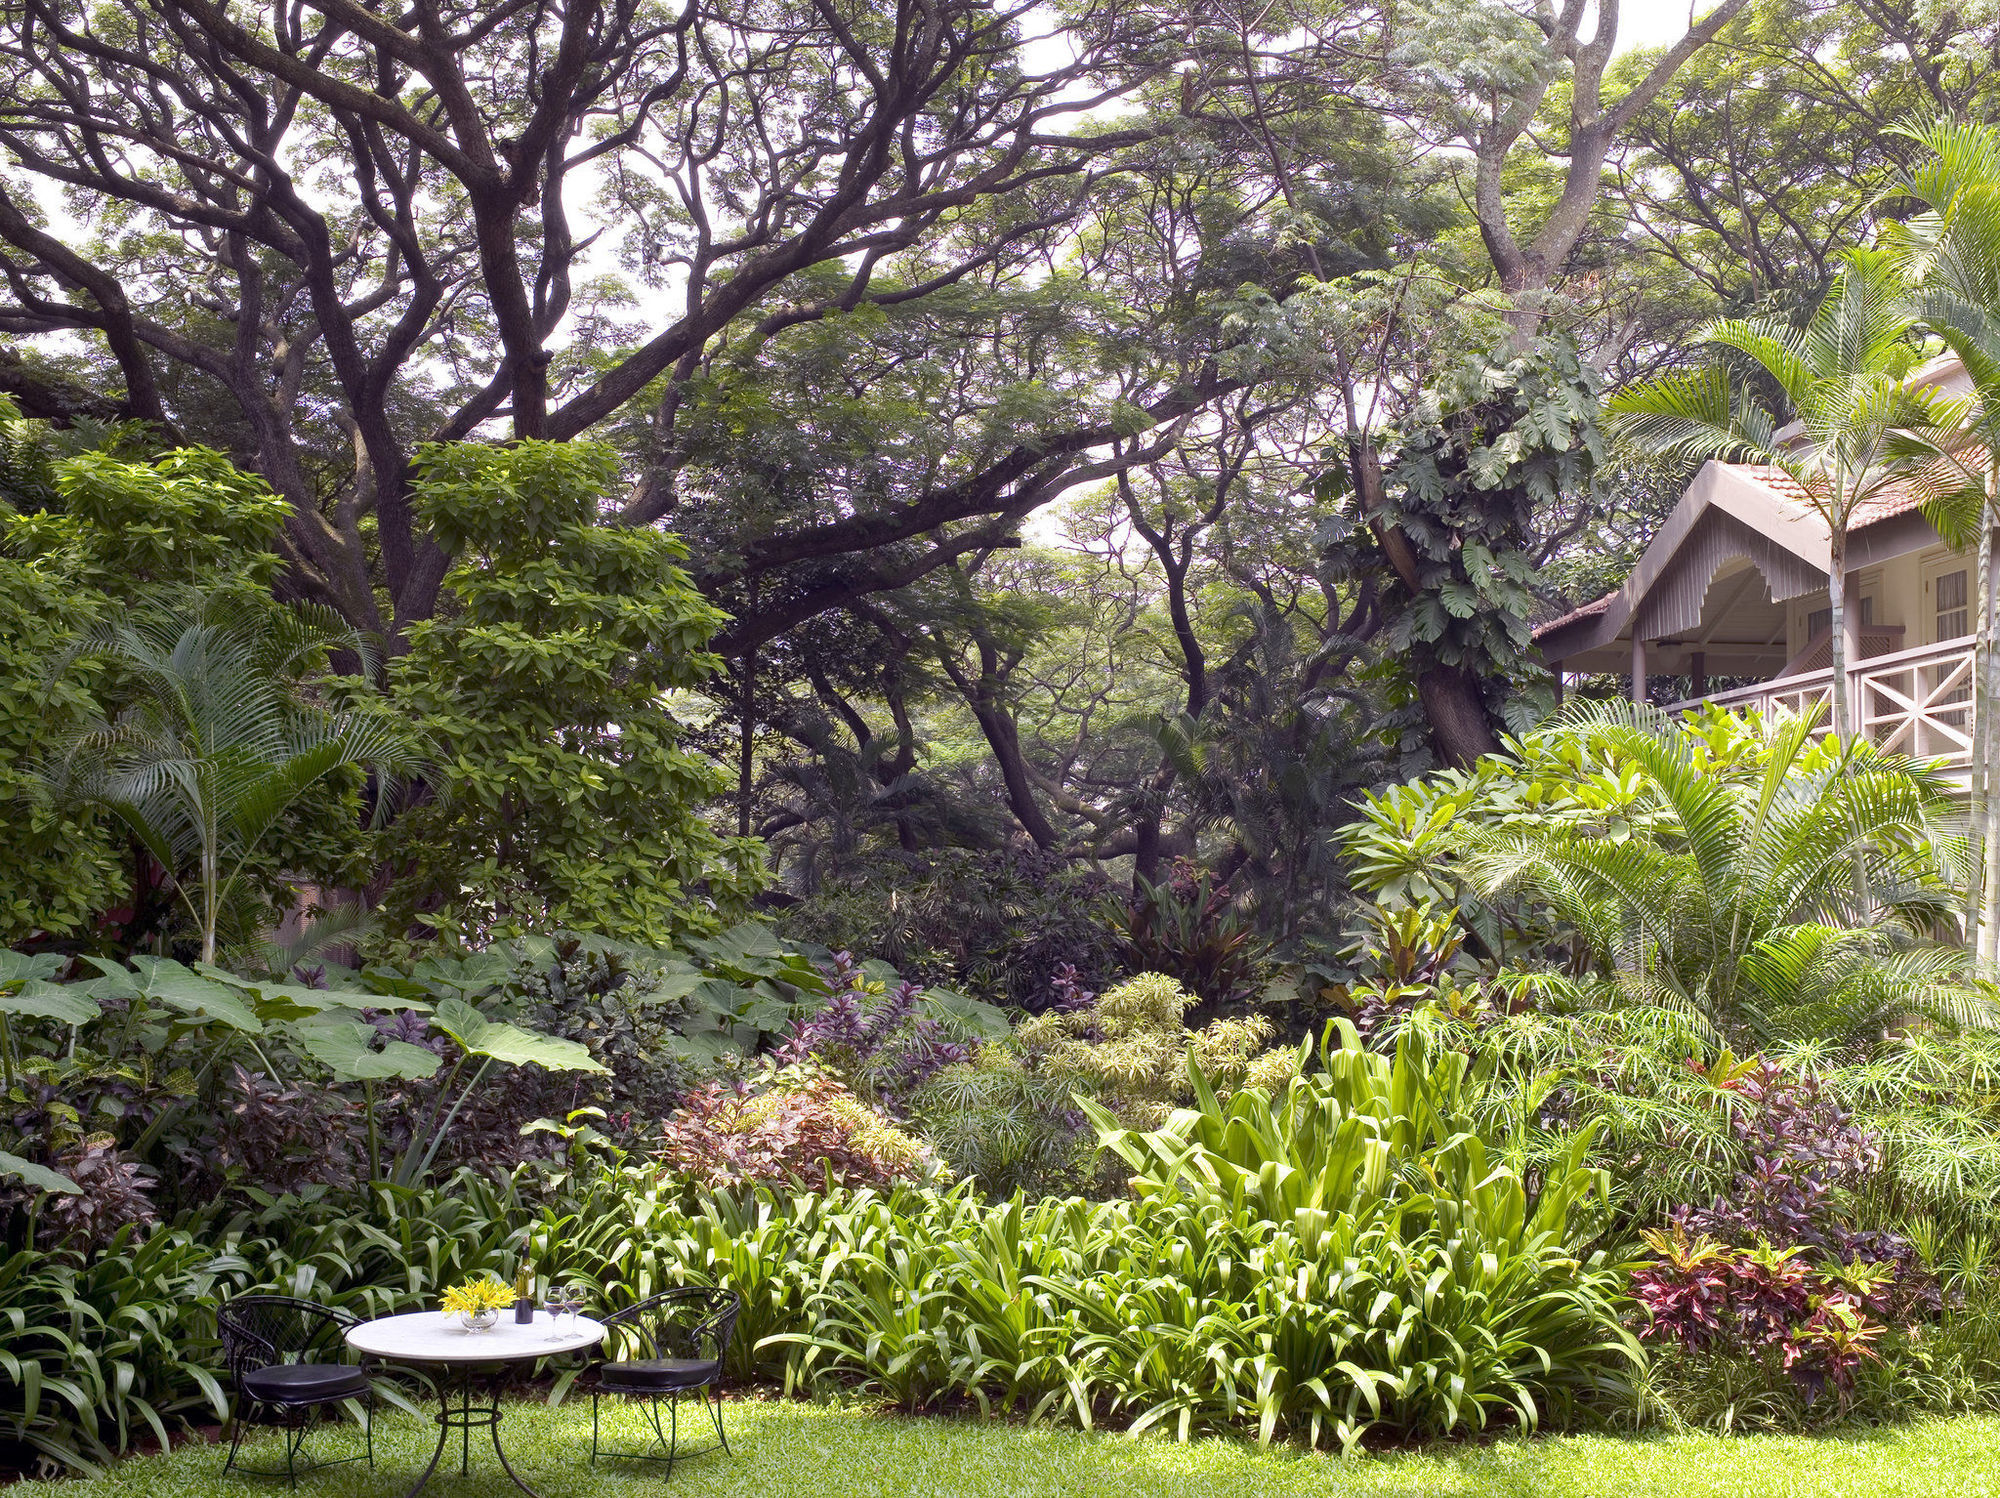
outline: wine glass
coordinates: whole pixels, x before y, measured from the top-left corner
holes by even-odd
[[[578,1316],[586,1301],[584,1287],[573,1282],[566,1285],[563,1290],[561,1308],[569,1318],[567,1336],[572,1337],[576,1336]]]
[[[545,1293],[544,1304],[550,1315],[551,1325],[550,1333],[544,1340],[554,1342],[567,1340],[569,1334],[562,1329],[562,1316],[568,1305],[575,1288],[567,1284],[551,1282]]]

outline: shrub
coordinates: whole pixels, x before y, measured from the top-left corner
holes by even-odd
[[[1254,994],[1258,969],[1269,949],[1252,920],[1237,908],[1229,887],[1214,885],[1210,876],[1183,864],[1171,879],[1156,884],[1140,879],[1132,900],[1107,906],[1107,920],[1120,932],[1126,964],[1132,971],[1164,973],[1174,977],[1207,1005],[1220,1006],[1244,1002]]]
[[[1188,1077],[1190,1059],[1225,1092],[1243,1086],[1279,1086],[1296,1067],[1296,1055],[1290,1048],[1271,1048],[1272,1026],[1260,1016],[1216,1020],[1197,1032],[1184,1028],[1183,1019],[1198,1000],[1171,976],[1148,972],[1117,985],[1088,1006],[1054,1009],[1022,1024],[1014,1036],[1026,1067],[1096,1099],[1118,1117],[1132,1123],[1159,1123],[1172,1105],[1195,1096]]]
[[[794,1024],[787,1041],[774,1052],[773,1060],[781,1066],[809,1061],[832,1070],[852,1084],[863,1088],[876,1103],[899,1115],[906,1112],[911,1098],[944,1067],[969,1063],[981,1045],[981,1036],[963,1023],[949,1023],[934,1004],[927,1009],[925,987],[905,977],[892,984],[871,981],[866,970],[844,951],[835,953],[823,969],[831,995],[821,1009]],[[1006,1030],[1005,1017],[993,1012],[987,1017],[993,1029]]]
[[[427,796],[394,823],[386,853],[397,874],[384,903],[394,930],[429,929],[468,939],[568,926],[635,940],[664,943],[687,931],[714,931],[744,911],[759,882],[754,846],[713,833],[699,812],[722,785],[718,766],[687,748],[667,694],[703,684],[721,663],[704,647],[722,620],[677,565],[687,554],[679,540],[650,528],[597,525],[599,496],[618,479],[616,454],[594,444],[529,442],[502,449],[473,443],[429,445],[418,454],[414,503],[456,563],[443,581],[454,606],[415,626],[389,676],[397,707],[439,749]]]
[[[1699,1016],[1719,1043],[1763,1043],[1773,1035],[1863,1042],[1913,1016],[1987,1025],[1996,1013],[1992,987],[1974,980],[1955,936],[1964,837],[1951,826],[1949,788],[1933,771],[1868,746],[1814,738],[1812,721],[1783,715],[1766,720],[1713,711],[1693,720],[1602,702],[1574,709],[1568,720],[1523,736],[1468,771],[1448,771],[1365,798],[1361,819],[1339,833],[1357,886],[1387,905],[1431,900],[1456,906],[1492,961],[1533,953],[1607,1000],[1684,1009]]]
[[[912,1103],[911,1118],[958,1175],[977,1177],[988,1193],[1114,1190],[1113,1180],[1092,1168],[1088,1128],[1076,1099],[1089,1095],[1131,1124],[1158,1123],[1174,1105],[1193,1099],[1187,1062],[1192,1058],[1226,1091],[1245,1085],[1279,1085],[1297,1064],[1290,1048],[1268,1048],[1272,1028],[1260,1017],[1217,1020],[1199,1031],[1187,1031],[1181,1020],[1195,1001],[1175,980],[1160,974],[1140,975],[1099,996],[1082,988],[1072,972],[1059,971],[1052,982],[1056,1003],[1018,1027],[1010,1039],[988,1045],[967,1062],[940,1067]]]
[[[707,1189],[769,1184],[887,1186],[923,1175],[930,1165],[927,1150],[831,1077],[780,1073],[764,1091],[754,1091],[746,1084],[710,1083],[689,1092],[662,1125],[658,1159],[671,1172]]]
[[[1870,1317],[1865,1302],[1874,1297],[1881,1278],[1875,1266],[1859,1266],[1843,1279],[1811,1269],[1799,1248],[1733,1247],[1677,1231],[1644,1235],[1660,1259],[1634,1273],[1632,1288],[1646,1315],[1645,1336],[1674,1341],[1682,1350],[1765,1363],[1775,1355],[1778,1371],[1803,1390],[1809,1403],[1827,1388],[1845,1405],[1862,1362],[1879,1357],[1875,1345],[1886,1329]]]
[[[1818,1077],[1765,1058],[1723,1084],[1723,1090],[1741,1101],[1731,1112],[1731,1129],[1748,1160],[1725,1194],[1707,1208],[1678,1214],[1692,1229],[1737,1242],[1762,1241],[1809,1251],[1824,1267],[1870,1264],[1878,1270],[1869,1298],[1878,1315],[1893,1310],[1906,1322],[1920,1309],[1936,1310],[1937,1292],[1907,1238],[1882,1229],[1857,1229],[1843,1203],[1883,1166],[1881,1141],[1861,1126]]]
[[[224,1418],[226,1403],[214,1371],[211,1300],[213,1248],[184,1227],[149,1232],[127,1225],[98,1251],[20,1249],[0,1263],[0,1373],[14,1394],[0,1404],[0,1447],[25,1448],[46,1463],[92,1472],[147,1433],[164,1445],[172,1427],[189,1418]]]

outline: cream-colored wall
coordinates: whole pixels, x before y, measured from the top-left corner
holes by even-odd
[[[1858,575],[1859,587],[1850,592],[1850,606],[1857,606],[1856,598],[1873,600],[1872,619],[1878,624],[1903,624],[1902,649],[1930,643],[1936,613],[1925,582],[1948,559],[1973,566],[1970,551],[1937,546],[1895,557]],[[1787,624],[1788,653],[1794,656],[1804,648],[1808,637],[1806,623],[1812,613],[1828,607],[1825,589],[1790,601]]]

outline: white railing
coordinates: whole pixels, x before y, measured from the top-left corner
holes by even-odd
[[[1974,639],[1969,636],[1865,659],[1850,669],[1850,698],[1860,734],[1883,750],[1926,760],[1942,760],[1949,768],[1963,768],[1972,752]],[[1801,713],[1817,707],[1824,727],[1831,711],[1831,669],[1822,669],[1673,704],[1669,711],[1690,710],[1706,704],[1763,711],[1778,707]]]

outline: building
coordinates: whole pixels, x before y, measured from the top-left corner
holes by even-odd
[[[1621,588],[1535,630],[1543,659],[1559,676],[1608,673],[1631,676],[1635,700],[1644,700],[1651,676],[1688,678],[1690,706],[1701,700],[1736,707],[1806,709],[1830,698],[1829,529],[1783,471],[1759,465],[1709,463],[1699,472]],[[1856,729],[1885,750],[1963,766],[1970,757],[1976,565],[1970,552],[1945,546],[1908,485],[1893,484],[1855,516],[1848,533],[1848,661]],[[1929,363],[1912,378],[1957,394],[1967,385],[1956,359]]]

